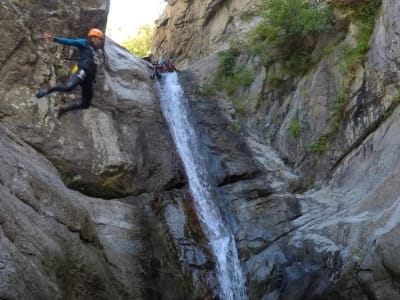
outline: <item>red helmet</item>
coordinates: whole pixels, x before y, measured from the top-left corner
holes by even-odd
[[[88,33],[88,37],[97,37],[103,39],[104,37],[104,35],[102,31],[96,28],[91,28]]]

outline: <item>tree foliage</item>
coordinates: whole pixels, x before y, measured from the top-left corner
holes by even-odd
[[[154,28],[152,25],[147,24],[139,28],[137,35],[133,37],[129,37],[126,41],[122,42],[122,46],[123,46],[129,50],[130,52],[139,57],[143,57],[148,55],[148,54],[151,50],[151,42],[153,34]]]
[[[304,0],[263,0],[263,5],[264,9],[263,12],[264,18],[271,31],[275,31],[277,33],[287,35],[303,35],[312,32],[320,32],[325,31],[329,28],[332,17],[331,13],[326,4],[320,1]]]
[[[318,0],[262,0],[262,12],[263,20],[255,30],[250,35],[251,42],[250,43],[253,53],[259,56],[266,66],[272,62],[281,61],[284,72],[288,74],[303,74],[309,69],[311,56],[317,36],[322,32],[329,31],[332,25],[333,15],[329,6],[324,1]]]

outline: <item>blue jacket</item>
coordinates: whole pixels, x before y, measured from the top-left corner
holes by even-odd
[[[78,67],[85,70],[89,76],[93,77],[95,76],[97,67],[95,61],[95,50],[93,45],[91,41],[83,38],[75,39],[66,38],[60,37],[54,37],[54,41],[58,43],[79,48],[79,58]]]

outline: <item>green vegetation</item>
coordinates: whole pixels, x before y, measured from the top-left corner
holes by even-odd
[[[234,131],[235,132],[239,132],[241,128],[241,124],[236,120],[232,120],[234,121],[230,122],[229,126],[228,126],[230,130]]]
[[[268,76],[267,81],[268,85],[272,88],[278,89],[277,88],[281,87],[285,80],[285,74],[278,72],[274,72],[276,73],[272,73]]]
[[[220,53],[218,69],[213,79],[204,86],[202,92],[206,94],[211,94],[218,90],[222,90],[226,91],[228,95],[233,95],[239,86],[243,86],[250,85],[254,77],[253,72],[243,66],[236,66],[237,58],[244,52],[259,56],[264,64],[267,65],[272,62],[281,62],[283,67],[282,73],[269,75],[269,83],[276,87],[283,83],[286,74],[293,75],[303,74],[309,69],[310,63],[311,46],[307,44],[307,37],[311,36],[320,32],[329,30],[332,19],[332,15],[328,7],[324,4],[310,2],[306,0],[263,0],[263,7],[262,14],[264,21],[251,32],[246,42],[235,40],[233,41],[229,50]],[[245,13],[242,18],[249,17],[250,13]]]
[[[323,3],[316,3],[305,0],[263,0],[263,13],[264,20],[255,30],[250,33],[250,45],[252,53],[260,56],[265,65],[278,61],[282,63],[283,71],[290,75],[302,75],[310,68],[311,53],[314,45],[313,38],[319,33],[327,31],[330,29],[333,18],[332,14],[328,6]]]
[[[343,74],[348,74],[355,71],[354,70],[356,66],[365,62],[365,56],[369,49],[369,41],[373,31],[375,22],[376,15],[381,4],[381,0],[367,0],[364,5],[360,7],[355,11],[354,22],[358,29],[355,37],[357,42],[354,48],[349,46],[349,45],[344,49],[344,53],[342,63]]]
[[[361,65],[365,63],[366,55],[369,49],[370,38],[374,28],[376,16],[381,4],[381,0],[367,0],[359,6],[354,8],[354,12],[353,23],[357,26],[357,31],[355,35],[356,44],[353,47],[348,44],[343,47],[343,53],[341,61],[341,70],[344,79],[341,93],[337,97],[333,107],[332,118],[329,128],[326,133],[321,136],[314,144],[310,145],[310,149],[312,152],[321,154],[323,149],[327,150],[329,145],[329,141],[333,139],[337,134],[341,122],[344,116],[345,108],[350,98],[350,91],[356,70]]]
[[[231,49],[219,53],[219,64],[216,72],[212,78],[212,80],[205,85],[202,90],[202,93],[208,95],[215,94],[216,91],[225,91],[228,95],[232,96],[238,88],[245,86],[250,86],[254,78],[254,72],[250,69],[243,65],[237,66],[237,60],[241,52],[236,48],[229,48]]]
[[[348,97],[342,93],[338,95],[333,106],[332,118],[330,124],[329,128],[326,133],[321,136],[313,143],[308,147],[312,152],[316,154],[323,154],[328,149],[330,142],[337,134],[339,130],[341,122],[344,116],[345,107],[348,101]]]
[[[348,97],[345,95],[341,94],[337,96],[337,97],[333,107],[332,119],[331,124],[332,132],[336,132],[339,128],[339,126],[344,114],[345,106],[346,106]]]
[[[235,109],[235,111],[238,115],[240,117],[244,117],[245,113],[245,101],[242,99],[237,97],[233,99],[233,105]]]
[[[151,50],[151,41],[153,34],[153,30],[154,30],[153,26],[147,24],[139,28],[137,35],[135,37],[131,37],[121,44],[126,48],[130,51],[130,52],[139,57],[143,57],[148,55],[148,54]]]
[[[352,79],[352,76],[357,67],[365,62],[367,51],[368,53],[370,38],[374,28],[376,15],[381,4],[381,0],[366,0],[358,7],[354,8],[354,13],[353,22],[357,28],[355,36],[356,43],[355,46],[346,45],[343,50],[343,57],[341,61],[342,72],[346,77],[350,79],[345,82],[344,87],[345,94],[347,94],[349,90]]]
[[[240,54],[238,50],[234,48],[232,48],[228,50],[220,53],[219,56],[219,65],[217,71],[218,74],[223,76],[226,77],[230,77],[234,76],[234,69],[238,55]]]
[[[298,118],[298,114],[296,114],[296,116],[290,121],[289,126],[288,125],[290,135],[295,139],[297,139],[299,137],[301,128],[300,123]]]
[[[218,91],[223,91],[234,99],[233,104],[239,116],[245,116],[244,101],[237,97],[241,87],[250,86],[254,78],[254,72],[238,61],[248,56],[257,56],[261,61],[262,65],[269,69],[267,83],[270,88],[277,89],[281,88],[286,81],[306,74],[319,58],[311,57],[320,34],[331,30],[334,19],[331,8],[325,1],[295,0],[262,0],[262,14],[263,20],[255,29],[250,32],[245,40],[232,40],[231,48],[219,54],[219,62],[215,75],[202,87],[202,92],[207,95],[214,94]],[[346,106],[350,98],[351,85],[360,66],[365,63],[366,55],[369,49],[369,42],[375,23],[375,18],[381,4],[382,0],[364,0],[342,5],[336,3],[336,9],[350,12],[351,21],[357,30],[354,36],[355,44],[351,45],[342,40],[337,40],[320,51],[321,55],[328,55],[341,48],[342,54],[340,60],[341,72],[344,78],[342,89],[332,106],[332,118],[328,128],[314,143],[309,146],[312,152],[322,154],[328,149],[330,142],[335,138],[343,120]],[[293,138],[298,138],[301,132],[301,125],[297,116],[290,121],[288,129]],[[242,20],[246,20],[252,17],[252,12],[244,12],[241,16]],[[271,65],[277,66],[275,73],[271,72]],[[347,34],[343,33],[343,37]]]
[[[279,41],[282,37],[286,42],[291,37],[297,38],[312,32],[321,32],[329,29],[332,16],[326,4],[304,0],[263,0],[263,14],[267,30],[273,41]]]
[[[328,148],[329,144],[330,137],[327,135],[322,135],[324,136],[320,136],[316,141],[317,142],[312,143],[309,147],[311,151],[312,152],[316,154],[321,154],[326,152]]]

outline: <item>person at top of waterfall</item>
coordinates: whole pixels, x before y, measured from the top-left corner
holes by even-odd
[[[160,68],[157,61],[152,61],[153,55],[154,54],[150,53],[146,56],[141,58],[144,60],[150,63],[151,63],[151,67],[149,64],[149,67],[151,70],[150,78],[153,79],[158,78],[156,79],[161,79]]]
[[[168,60],[170,61],[166,62],[165,67],[168,72],[170,72],[177,71],[174,65],[174,59],[170,59]]]
[[[165,59],[161,59],[159,62],[159,67],[162,72],[166,72],[166,65],[167,61]]]
[[[61,105],[58,112],[58,117],[68,111],[79,109],[87,109],[91,103],[93,92],[93,84],[96,75],[97,67],[101,60],[100,54],[98,50],[102,48],[104,43],[104,35],[102,31],[96,28],[91,28],[88,33],[86,38],[70,39],[72,38],[56,37],[47,33],[42,34],[41,38],[47,40],[70,46],[76,46],[79,50],[79,61],[76,68],[72,72],[72,76],[66,81],[46,89],[40,89],[36,96],[37,98],[41,98],[53,92],[70,92],[80,85],[82,98],[79,102],[68,105]]]

